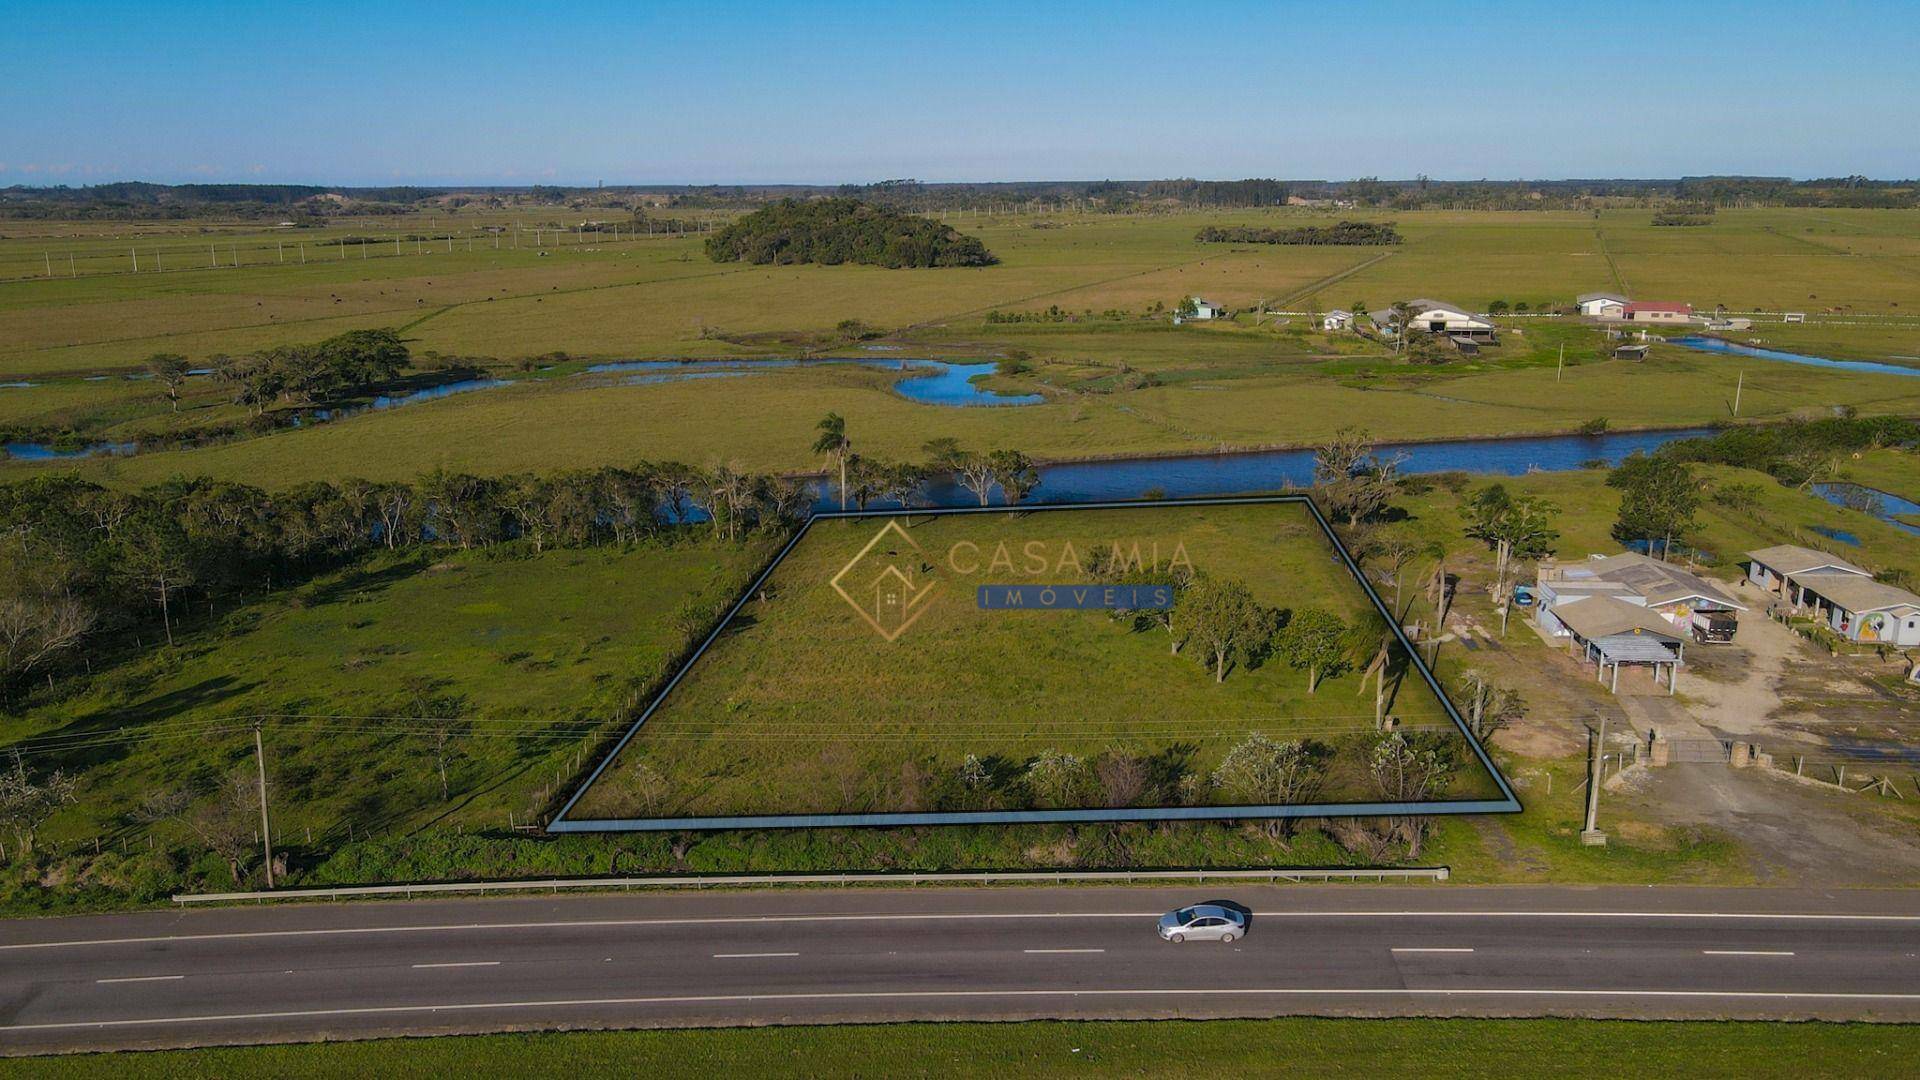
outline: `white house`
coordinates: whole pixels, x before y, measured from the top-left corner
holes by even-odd
[[[1826,602],[1826,621],[1830,629],[1846,640],[1871,644],[1881,643],[1902,647],[1920,645],[1920,596],[1900,587],[1866,578],[1848,575],[1823,582],[1819,594]]]
[[[1689,323],[1693,317],[1691,306],[1684,302],[1629,302],[1623,307],[1622,317],[1625,321],[1677,324]]]
[[[1202,298],[1192,297],[1194,310],[1190,318],[1197,320],[1210,320],[1225,317],[1227,313],[1225,308],[1214,304]]]
[[[1576,306],[1580,315],[1593,318],[1616,320],[1623,318],[1625,305],[1630,302],[1628,298],[1617,294],[1606,292],[1594,292],[1579,295],[1576,299]]]
[[[1491,321],[1476,315],[1457,305],[1427,298],[1417,298],[1404,302],[1411,314],[1407,324],[1409,329],[1451,336],[1494,340],[1498,330]],[[1375,324],[1390,331],[1394,327],[1396,316],[1391,308],[1368,313]]]
[[[1796,608],[1811,600],[1823,583],[1846,577],[1870,579],[1871,575],[1864,569],[1828,553],[1796,545],[1778,545],[1746,553],[1748,561],[1747,579],[1761,589],[1779,595]]]
[[[1351,328],[1353,317],[1352,313],[1343,309],[1335,309],[1325,313],[1322,317],[1322,327],[1324,331],[1331,332],[1345,331]]]

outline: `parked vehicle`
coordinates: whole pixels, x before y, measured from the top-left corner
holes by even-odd
[[[1691,632],[1696,641],[1702,644],[1731,643],[1737,631],[1737,620],[1733,612],[1715,611],[1711,612],[1695,612],[1692,616]]]
[[[1158,926],[1159,937],[1170,942],[1179,943],[1189,940],[1211,940],[1230,942],[1245,936],[1249,925],[1248,915],[1243,910],[1220,904],[1206,903],[1178,909],[1161,917]]]
[[[1532,607],[1536,599],[1533,587],[1525,584],[1519,584],[1514,587],[1513,594],[1513,601],[1516,606],[1523,607]]]

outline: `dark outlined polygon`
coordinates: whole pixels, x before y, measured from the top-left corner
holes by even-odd
[[[815,514],[772,558],[686,662],[607,753],[546,828],[555,833],[624,832],[684,830],[921,826],[928,825],[1303,818],[1520,813],[1522,806],[1507,780],[1469,729],[1467,723],[1315,503],[1306,494],[1022,505],[1012,508],[1023,514],[1103,510],[1151,510],[1193,506],[1291,504],[1305,507],[1340,560],[1395,637],[1410,664],[1434,696],[1501,794],[1495,799],[1290,804],[1048,809],[1005,811],[897,812],[723,815],[665,818],[572,819],[573,809],[643,727],[818,520],[899,517],[903,510],[838,511]],[[1008,512],[1004,507],[914,508],[914,517]]]

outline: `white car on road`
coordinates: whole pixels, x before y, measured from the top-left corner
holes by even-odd
[[[1189,940],[1213,940],[1231,942],[1245,936],[1249,923],[1247,913],[1243,910],[1222,904],[1206,903],[1178,909],[1160,917],[1158,931],[1161,938],[1170,942],[1179,943]]]

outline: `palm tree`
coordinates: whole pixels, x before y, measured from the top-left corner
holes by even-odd
[[[836,412],[830,412],[815,426],[819,434],[813,445],[813,453],[832,456],[837,463],[839,474],[840,509],[846,510],[848,493],[847,482],[847,462],[852,446],[846,434],[845,420]]]

